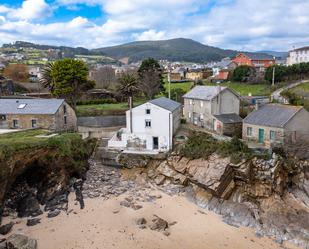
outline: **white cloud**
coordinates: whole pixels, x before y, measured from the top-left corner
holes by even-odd
[[[11,18],[26,20],[39,19],[43,18],[44,17],[48,17],[51,13],[51,9],[49,5],[44,1],[46,0],[25,0],[22,4],[21,8],[10,10],[8,16]]]
[[[152,29],[150,29],[152,30],[148,30],[141,33],[134,34],[132,35],[134,39],[139,41],[154,40],[162,40],[167,38],[166,33],[163,31],[156,32],[158,31]]]
[[[20,8],[14,9],[8,5],[0,5],[0,36],[2,42],[11,42],[15,40],[27,40],[42,43],[62,45],[82,46],[91,48],[112,45],[133,40],[154,40],[179,37],[191,38],[210,45],[241,50],[256,50],[269,49],[286,50],[294,46],[301,46],[309,43],[309,31],[308,27],[309,21],[309,0],[218,0],[209,10],[207,5],[211,0],[68,0],[57,0],[49,6],[44,0],[25,0]],[[100,6],[105,16],[103,23],[95,23],[84,17],[78,16],[67,22],[55,22],[47,24],[39,20],[52,12],[51,8],[63,5],[70,7],[78,4],[95,5]]]

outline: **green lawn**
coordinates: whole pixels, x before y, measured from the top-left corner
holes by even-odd
[[[266,84],[251,84],[234,82],[231,82],[227,83],[223,83],[220,85],[228,87],[239,93],[241,95],[247,96],[248,94],[261,96],[266,95],[270,95],[272,91],[271,86]],[[193,82],[186,82],[182,83],[171,83],[171,90],[179,88],[187,92],[190,90],[193,85]],[[218,84],[214,83],[207,82],[205,80],[204,84],[207,85],[216,85]],[[166,81],[164,86],[167,91],[168,89],[168,84]]]
[[[77,108],[77,116],[95,116],[114,115],[120,115],[124,114],[127,109],[128,111],[128,104],[129,103],[126,102],[122,103],[103,104],[87,105],[78,105]],[[134,102],[134,106],[140,105],[146,101],[138,100]]]
[[[292,92],[299,93],[299,94],[303,93],[303,94],[308,96],[309,92],[309,82],[308,82],[306,83],[305,83],[291,89]]]

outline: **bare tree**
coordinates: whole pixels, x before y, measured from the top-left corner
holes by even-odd
[[[89,77],[90,79],[95,81],[96,85],[96,88],[103,89],[107,89],[111,87],[111,85],[115,84],[117,80],[116,79],[115,70],[110,66],[104,66],[97,69],[90,71]]]

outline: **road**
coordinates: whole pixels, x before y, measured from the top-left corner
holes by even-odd
[[[283,97],[281,95],[282,92],[289,89],[293,88],[301,84],[308,82],[308,80],[301,80],[303,81],[299,81],[286,86],[278,89],[272,93],[271,98],[273,100],[275,100],[281,103],[287,103],[287,100]]]

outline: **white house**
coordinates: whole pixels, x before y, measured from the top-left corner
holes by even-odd
[[[108,142],[108,147],[111,148],[123,150],[140,151],[165,152],[172,149],[173,137],[180,124],[181,114],[181,104],[162,96],[161,98],[155,99],[136,107],[126,112],[126,127],[117,132]]]
[[[309,62],[309,46],[305,47],[304,47],[296,49],[289,51],[289,55],[287,59],[287,65],[291,65],[301,63]]]

